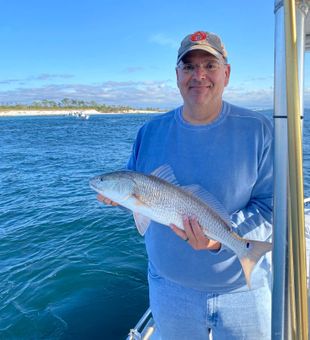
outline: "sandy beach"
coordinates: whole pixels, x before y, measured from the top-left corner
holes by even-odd
[[[106,113],[97,111],[92,109],[87,110],[89,109],[81,110],[78,109],[74,110],[11,110],[1,111],[0,109],[0,117],[21,116],[52,116],[59,115],[64,116],[72,114],[76,112],[78,112],[82,113],[86,115],[92,115],[113,114],[126,114],[149,113],[160,113],[159,111],[139,110],[133,110],[135,109],[119,112],[108,112]]]

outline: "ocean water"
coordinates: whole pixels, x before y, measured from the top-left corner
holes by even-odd
[[[89,178],[98,174],[123,167],[129,156],[132,144],[138,129],[152,115],[102,115],[83,120],[72,117],[12,117],[0,118],[0,326],[0,339],[124,339],[148,306],[146,270],[146,256],[143,241],[135,229],[132,217],[121,209],[104,206],[96,200],[96,195],[88,186]],[[304,159],[305,195],[310,196],[310,119],[308,110],[304,125]]]

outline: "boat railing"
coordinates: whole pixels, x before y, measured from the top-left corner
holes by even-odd
[[[306,249],[307,269],[307,281],[308,293],[309,295],[310,282],[309,278],[310,274],[310,197],[304,200],[305,221],[305,229]]]
[[[134,328],[130,330],[127,340],[148,340],[154,332],[155,328],[154,322],[152,318],[151,308],[148,308]]]

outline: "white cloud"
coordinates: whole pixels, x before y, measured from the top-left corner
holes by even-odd
[[[224,94],[224,99],[236,105],[251,108],[273,108],[273,88],[265,89],[257,89],[247,90],[243,88],[235,87],[228,87]]]
[[[152,35],[149,40],[151,41],[149,42],[155,43],[159,45],[166,46],[173,48],[175,51],[179,46],[179,42],[161,33],[159,33]]]
[[[176,107],[182,104],[182,99],[176,86],[173,81],[128,81],[124,82],[108,81],[107,82],[94,84],[54,84],[37,87],[20,87],[12,90],[0,91],[0,103],[30,103],[37,100],[49,99],[59,101],[66,97],[87,101],[93,101],[110,105],[121,105],[144,108],[149,107],[168,109]],[[251,108],[256,108],[269,109],[273,107],[273,90],[271,87],[264,89],[247,89],[240,87],[229,86],[224,93],[224,99],[236,105]],[[305,107],[310,107],[310,88],[306,88],[304,94]]]
[[[306,108],[310,108],[310,86],[309,88],[305,88],[304,93],[304,107]]]
[[[13,90],[4,91],[0,91],[0,103],[29,103],[38,100],[48,99],[58,101],[66,97],[73,99],[78,99],[86,101],[93,101],[110,105],[123,105],[135,107],[149,107],[170,108],[181,104],[181,98],[176,87],[169,85],[169,82],[149,81],[151,82],[120,82],[111,81],[103,83],[88,85],[77,84],[67,85],[69,84],[43,86],[39,87],[17,88]]]

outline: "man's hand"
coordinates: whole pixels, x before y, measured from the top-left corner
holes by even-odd
[[[100,194],[98,194],[97,197],[98,200],[103,203],[108,204],[106,205],[118,206],[118,203],[115,202],[106,197],[105,197]]]
[[[178,228],[174,224],[170,225],[170,228],[181,238],[186,241],[196,250],[201,250],[205,249],[212,250],[218,250],[222,247],[220,242],[208,239],[204,234],[196,218],[193,217],[191,218],[184,216],[183,221],[184,231]]]

